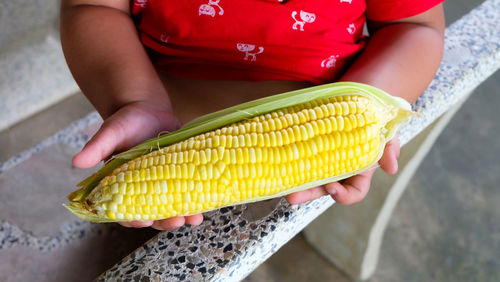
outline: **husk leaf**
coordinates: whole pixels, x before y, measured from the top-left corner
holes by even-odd
[[[395,134],[399,125],[406,121],[413,113],[409,104],[403,99],[392,96],[377,88],[364,84],[349,82],[337,82],[293,91],[271,96],[248,102],[209,114],[205,115],[194,120],[181,129],[146,141],[126,151],[115,156],[98,171],[77,185],[81,188],[69,194],[70,205],[65,205],[69,210],[79,217],[90,221],[99,222],[114,221],[101,218],[83,209],[82,203],[87,195],[96,187],[101,179],[110,174],[121,165],[131,160],[163,147],[171,145],[197,135],[217,129],[227,125],[241,121],[282,108],[296,105],[322,98],[333,97],[349,94],[353,94],[365,96],[384,106],[391,105],[398,109],[395,118],[386,125],[387,129],[384,133],[384,141],[390,140]],[[305,184],[291,189],[277,195],[256,198],[242,203],[258,201],[276,197],[343,179],[359,173],[371,166],[371,165],[349,173]],[[376,161],[381,157],[386,142],[381,142],[381,152]]]

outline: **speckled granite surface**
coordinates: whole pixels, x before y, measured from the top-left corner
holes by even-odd
[[[253,205],[230,207],[206,214],[202,225],[195,227],[183,227],[176,231],[161,233],[101,276],[97,281],[107,281],[120,280],[128,278],[139,281],[147,277],[154,281],[203,281],[209,279],[213,281],[227,281],[238,280],[244,277],[255,267],[264,261],[297,233],[307,225],[312,218],[318,215],[334,202],[328,198],[321,199],[304,205],[290,207],[284,199]],[[262,217],[255,218],[250,214],[263,206],[274,208],[271,212]],[[304,218],[304,214],[310,215]]]
[[[202,280],[225,281],[238,281],[244,277],[333,203],[328,197],[313,202],[297,206],[290,206],[283,200],[276,200],[255,204],[227,208],[208,213],[203,224],[197,227],[184,227],[172,232],[160,233],[105,272],[97,280],[102,281],[128,280],[133,281],[197,281]],[[500,0],[489,0],[447,30],[445,59],[438,74],[426,93],[415,103],[414,109],[420,113],[419,119],[415,119],[399,133],[402,143],[406,143],[453,104],[461,99],[500,66],[500,32],[497,27],[500,22]],[[34,249],[50,254],[60,249],[76,243],[76,239],[93,238],[107,229],[110,225],[98,225],[69,220],[58,228],[51,230],[40,227],[35,231],[20,227],[21,223],[16,224],[3,218],[0,221],[0,257],[11,257],[9,252],[15,247]],[[90,135],[85,129],[100,122],[98,116],[94,113],[76,123],[36,146],[0,165],[0,177],[4,176],[15,168],[21,166],[27,160],[56,144],[62,144],[75,148],[83,145]],[[14,219],[15,215],[8,215]]]

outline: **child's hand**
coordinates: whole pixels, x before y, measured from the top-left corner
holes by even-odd
[[[108,158],[115,152],[122,151],[138,144],[147,139],[158,136],[160,132],[177,130],[180,126],[180,124],[176,117],[169,111],[163,109],[152,103],[140,102],[134,102],[128,104],[121,108],[108,118],[104,122],[99,130],[86,145],[81,152],[74,156],[73,163],[76,167],[83,168],[88,168],[97,165],[99,162]],[[200,214],[184,217],[179,217],[156,221],[146,221],[122,222],[121,225],[128,227],[145,227],[150,226],[156,229],[163,230],[171,230],[179,227],[185,224],[200,225],[204,217]]]
[[[425,90],[434,76],[439,66],[443,52],[445,23],[442,3],[424,12],[417,15],[392,21],[366,21],[370,37],[366,46],[349,68],[340,79],[340,81],[350,81],[368,84],[381,89],[392,95],[403,98],[410,103],[414,102]],[[362,200],[368,192],[373,174],[376,168],[374,167],[362,173],[341,181],[324,185],[288,195],[287,200],[292,204],[303,203],[330,194],[336,202],[347,205],[356,203]],[[400,147],[398,139],[394,138],[386,146],[382,157],[379,162],[380,167],[387,173],[392,174],[396,173],[398,167],[397,162]],[[423,56],[421,50],[429,50]]]
[[[296,204],[302,203],[313,200],[322,196],[330,194],[333,199],[338,203],[345,205],[350,205],[361,201],[365,197],[369,190],[372,176],[378,166],[376,165],[371,168],[359,174],[338,182],[329,183],[325,185],[294,193],[291,194],[286,197],[289,203]],[[384,171],[390,174],[396,173],[398,168],[397,159],[399,158],[400,150],[400,146],[398,138],[396,137],[387,143],[382,157],[378,163]]]

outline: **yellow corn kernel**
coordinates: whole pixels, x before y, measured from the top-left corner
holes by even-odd
[[[229,205],[286,194],[290,189],[311,182],[342,175],[368,166],[379,157],[383,142],[382,131],[388,120],[383,118],[381,106],[365,96],[346,95],[333,98],[325,98],[261,115],[205,133],[193,137],[150,153],[124,164],[102,179],[85,199],[85,208],[99,217],[110,221],[123,220],[154,220],[203,212]]]

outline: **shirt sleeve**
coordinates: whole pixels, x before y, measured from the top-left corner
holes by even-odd
[[[368,20],[377,21],[387,21],[396,20],[413,16],[417,15],[424,12],[445,1],[446,0],[367,0],[367,8],[366,12]]]

